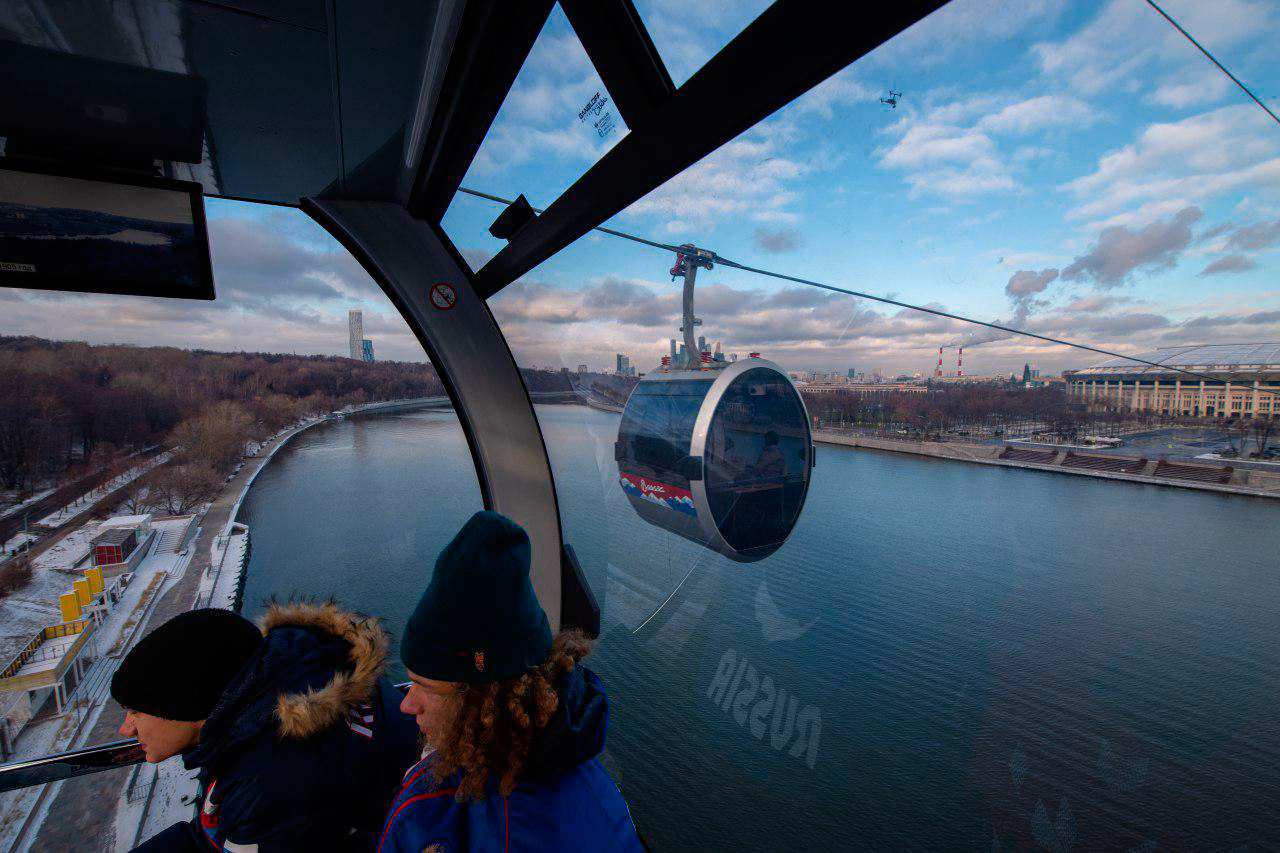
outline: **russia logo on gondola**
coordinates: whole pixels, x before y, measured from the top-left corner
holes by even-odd
[[[624,492],[632,496],[696,517],[698,512],[694,506],[691,492],[668,484],[650,480],[638,475],[620,472],[620,483]]]

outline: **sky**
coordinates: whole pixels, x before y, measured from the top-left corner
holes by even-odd
[[[1280,128],[1143,1],[955,0],[613,217],[608,226],[668,243],[697,243],[735,261],[1131,354],[1184,343],[1280,341]],[[380,358],[423,359],[422,351],[387,300],[346,252],[300,211],[209,199],[207,205],[219,301],[207,304],[0,290],[0,333],[232,349],[345,354],[347,309],[363,308],[365,331]],[[939,346],[964,343],[966,374],[1009,373],[1030,360],[1045,374],[1097,362],[1096,355],[719,267],[699,274],[696,309],[705,335],[731,352],[759,351],[791,370],[931,371]],[[618,351],[646,370],[677,335],[680,288],[667,273],[674,259],[663,251],[591,233],[489,300],[521,365],[608,367]],[[546,206],[628,131],[559,8],[554,10],[463,183],[475,189]],[[1280,30],[1280,0],[1167,0],[1164,8],[1275,110],[1280,111],[1280,59],[1271,49]],[[758,2],[637,0],[637,8],[678,86],[768,5]],[[444,230],[476,269],[503,245],[486,233],[501,206],[460,194],[445,215]],[[890,90],[902,93],[895,110],[879,102]]]

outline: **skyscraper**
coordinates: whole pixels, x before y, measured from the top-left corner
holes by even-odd
[[[363,361],[368,362],[374,362],[373,343],[370,339],[362,339],[362,348],[361,352]]]
[[[358,360],[363,359],[363,341],[362,314],[361,310],[349,310],[349,357]]]

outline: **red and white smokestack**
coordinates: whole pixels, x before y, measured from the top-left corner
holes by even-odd
[[[940,347],[938,361],[935,373],[936,377],[943,377],[943,347]]]
[[[957,377],[964,377],[962,366],[963,360],[963,346],[958,347],[957,373]]]

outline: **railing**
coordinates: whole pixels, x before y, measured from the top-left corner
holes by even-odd
[[[49,649],[41,650],[46,641],[82,633],[90,620],[82,620],[45,627],[20,651],[0,673],[0,679],[12,678],[28,662],[48,659],[56,655]],[[56,654],[62,654],[69,650],[64,650]]]
[[[0,793],[139,764],[145,760],[145,754],[135,738],[49,755],[34,759],[0,765]],[[409,682],[402,682],[394,685],[402,694],[408,690]]]
[[[126,740],[45,756],[40,758],[0,765],[0,792],[4,792],[133,765],[144,761],[145,754],[136,740]]]

